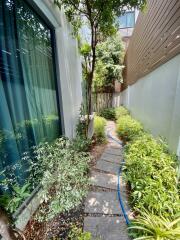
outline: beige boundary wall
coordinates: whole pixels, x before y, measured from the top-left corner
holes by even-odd
[[[155,69],[154,71],[139,79],[137,82],[130,86],[121,93],[121,98],[120,102],[129,109],[134,117],[142,122],[147,130],[150,130],[155,136],[160,135],[165,137],[171,149],[179,155],[178,149],[180,134],[180,54],[175,57],[164,64]]]

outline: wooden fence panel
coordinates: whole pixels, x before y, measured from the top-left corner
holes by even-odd
[[[125,58],[125,63],[126,67],[124,71],[124,83],[122,89],[124,89],[129,85],[133,84],[140,78],[144,76],[149,73],[162,64],[166,62],[175,56],[180,53],[180,0],[148,0],[147,6],[147,10],[143,13],[139,14],[135,28],[129,44]]]
[[[112,107],[113,103],[113,93],[93,93],[92,98],[93,106],[93,110],[94,112],[98,112],[103,109],[106,108]]]

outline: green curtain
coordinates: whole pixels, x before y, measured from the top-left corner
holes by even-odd
[[[8,169],[10,165],[12,167],[19,162],[25,152],[29,151],[33,145],[38,145],[40,142],[47,141],[51,142],[60,135],[60,121],[59,116],[56,84],[53,54],[52,37],[52,31],[31,8],[24,0],[0,0],[0,170]],[[14,174],[19,176],[20,182],[23,182],[26,176],[25,171],[21,172],[14,168]],[[25,170],[29,167],[25,162],[23,168]],[[8,178],[8,170],[7,175]]]

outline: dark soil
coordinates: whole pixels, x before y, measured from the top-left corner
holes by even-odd
[[[31,219],[26,227],[24,234],[25,234],[27,240],[55,240],[64,240],[68,239],[68,234],[72,226],[74,225],[80,228],[83,227],[84,210],[83,203],[76,208],[66,213],[61,214],[52,220],[48,222],[42,222],[42,223],[35,220],[35,217]]]

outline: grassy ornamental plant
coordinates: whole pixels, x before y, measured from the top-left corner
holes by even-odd
[[[104,118],[97,116],[95,116],[94,121],[94,136],[97,142],[104,142],[106,139],[105,132],[106,120]]]
[[[180,217],[175,217],[172,221],[172,219],[162,217],[149,213],[145,211],[142,215],[137,218],[129,228],[129,229],[131,233],[131,229],[136,231],[136,235],[140,235],[139,236],[132,239],[136,240],[163,240],[176,240],[180,239]]]

